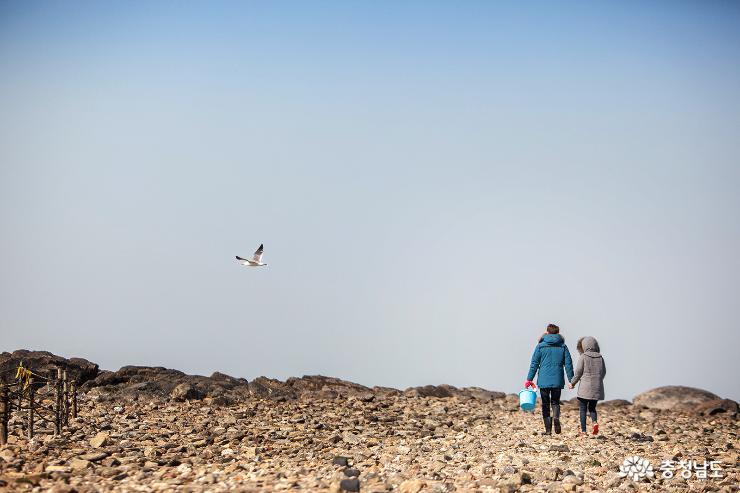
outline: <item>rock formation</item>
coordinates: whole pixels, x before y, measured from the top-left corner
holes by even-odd
[[[14,374],[17,367],[21,362],[26,367],[31,369],[43,376],[47,376],[52,372],[56,373],[56,368],[61,368],[68,371],[70,378],[76,379],[80,384],[97,377],[99,373],[99,369],[98,365],[82,358],[70,358],[68,359],[58,356],[46,351],[32,351],[20,349],[11,353],[7,352],[0,353],[0,373],[4,375]]]
[[[262,377],[249,381],[217,373],[205,378],[163,368],[125,367],[115,372],[102,372],[83,386],[79,414],[62,437],[54,437],[42,425],[31,442],[20,434],[18,414],[13,416],[8,446],[0,447],[0,491],[104,492],[109,491],[272,491],[289,490],[337,492],[344,491],[418,493],[474,492],[649,491],[739,491],[737,403],[706,398],[694,408],[650,408],[638,402],[662,405],[657,397],[671,399],[676,394],[655,390],[636,397],[636,405],[616,400],[599,408],[602,434],[583,438],[578,435],[578,408],[572,401],[563,405],[563,434],[541,437],[541,416],[519,410],[517,397],[475,388],[460,389],[445,385],[399,390],[364,386],[329,377],[309,376],[281,381]],[[657,471],[663,461],[717,461],[720,477],[692,478],[665,478]],[[624,459],[636,455],[649,460],[656,471],[655,477],[636,483],[617,474]],[[715,411],[719,401],[725,412]]]
[[[720,397],[710,392],[700,389],[682,386],[664,386],[644,392],[636,396],[633,401],[633,405],[643,406],[654,409],[677,410],[692,411],[698,406],[711,401],[719,401]]]

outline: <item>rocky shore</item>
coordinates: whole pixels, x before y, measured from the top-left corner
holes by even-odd
[[[14,352],[0,354],[0,368],[5,373],[22,357],[27,366],[42,371],[49,365],[64,365],[83,382],[79,415],[60,438],[42,429],[32,441],[22,437],[14,415],[8,444],[0,449],[0,491],[274,491],[278,490],[386,492],[517,491],[738,491],[738,404],[697,389],[661,388],[637,396],[633,402],[611,401],[600,406],[601,435],[582,438],[577,435],[578,408],[572,401],[563,403],[563,434],[541,437],[541,416],[518,410],[518,397],[476,388],[458,389],[447,385],[406,389],[371,388],[329,377],[301,377],[283,382],[262,377],[252,381],[216,374],[204,378],[162,368],[125,367],[116,372],[103,372],[86,360],[60,358],[49,353]],[[618,475],[624,459],[636,455],[649,460],[656,473],[637,482]],[[679,465],[689,460],[717,465],[719,477],[700,479],[700,468],[689,466],[690,478],[682,478]],[[676,461],[675,477],[665,479],[658,468],[665,461]],[[678,395],[690,395],[691,406],[667,405]]]

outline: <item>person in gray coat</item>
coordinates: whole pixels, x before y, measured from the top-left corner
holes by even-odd
[[[577,349],[580,354],[574,374],[568,387],[572,389],[578,382],[577,398],[579,402],[581,433],[586,435],[586,413],[588,410],[592,423],[592,432],[595,436],[599,431],[596,408],[597,401],[605,399],[603,381],[606,374],[606,369],[599,345],[595,338],[588,336],[578,340]]]

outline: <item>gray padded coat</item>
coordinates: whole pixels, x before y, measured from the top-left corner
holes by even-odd
[[[606,369],[604,360],[600,353],[600,349],[598,343],[594,337],[584,337],[578,341],[578,345],[583,351],[579,358],[571,383],[574,385],[580,381],[577,392],[579,398],[594,400],[602,400],[605,398],[603,380],[606,374]]]

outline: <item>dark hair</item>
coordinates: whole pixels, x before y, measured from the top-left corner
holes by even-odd
[[[553,324],[549,324],[547,327],[547,333],[552,334],[559,334],[559,328],[557,325]]]

